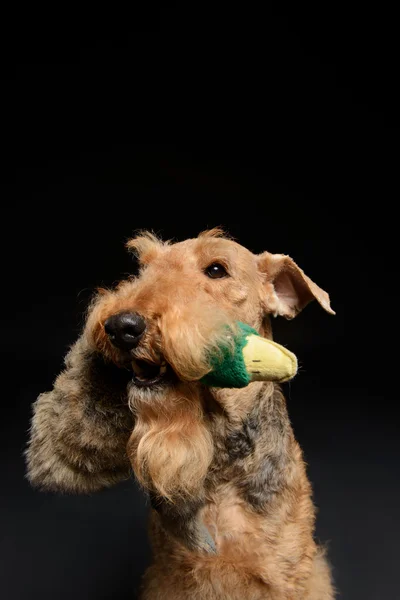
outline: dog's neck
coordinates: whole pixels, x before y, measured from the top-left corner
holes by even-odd
[[[137,402],[136,407],[136,424],[131,436],[128,451],[137,477],[147,489],[172,500],[196,498],[203,493],[204,485],[215,488],[228,478],[256,509],[264,506],[274,493],[284,488],[291,476],[291,468],[294,464],[293,445],[294,438],[287,413],[285,400],[278,385],[270,383],[255,382],[242,389],[211,390],[198,384],[182,384],[162,395],[152,403]]]
[[[241,494],[256,510],[263,509],[275,494],[288,486],[293,477],[297,462],[296,456],[297,448],[287,412],[285,399],[279,387],[271,383],[254,383],[241,390],[220,390],[213,393],[215,406],[221,406],[223,410],[211,409],[210,415],[215,451],[211,472],[213,477],[209,478],[211,487],[217,487],[227,481],[239,489]]]
[[[210,392],[211,396],[222,409],[225,419],[232,425],[239,424],[243,422],[249,415],[255,411],[259,411],[260,407],[267,402],[269,398],[273,396],[275,389],[274,383],[254,382],[246,387],[238,389],[215,389]]]

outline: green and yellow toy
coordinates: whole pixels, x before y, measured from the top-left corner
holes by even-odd
[[[233,338],[234,345],[228,344],[221,346],[218,352],[210,357],[211,371],[200,380],[209,387],[232,388],[242,388],[254,381],[274,381],[280,383],[293,379],[297,372],[297,357],[284,347],[271,340],[262,337],[254,329],[247,325],[239,322]]]

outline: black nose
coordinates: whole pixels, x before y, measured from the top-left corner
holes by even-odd
[[[146,328],[145,319],[136,313],[122,312],[108,318],[104,324],[105,330],[112,344],[121,349],[126,350],[130,350],[137,346]]]

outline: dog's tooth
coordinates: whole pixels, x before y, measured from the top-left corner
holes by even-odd
[[[166,367],[165,361],[161,364],[160,369],[160,373],[161,375],[165,374],[167,370],[167,365]]]

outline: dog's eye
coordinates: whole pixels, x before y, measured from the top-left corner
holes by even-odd
[[[208,266],[205,270],[205,274],[209,277],[215,279],[226,277],[228,276],[228,272],[227,271],[223,265],[219,263],[212,263],[212,264]]]

